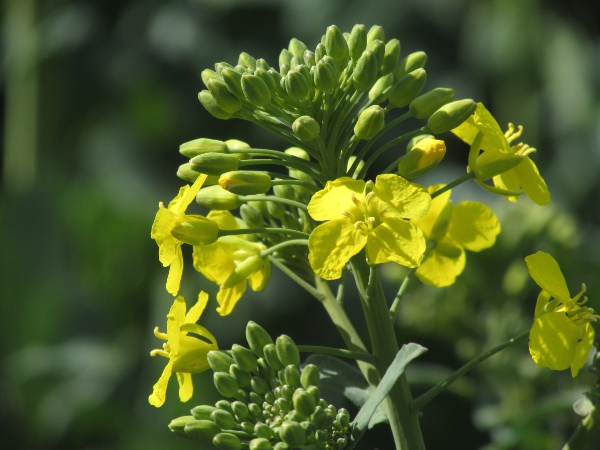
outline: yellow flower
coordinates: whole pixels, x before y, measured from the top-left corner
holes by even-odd
[[[586,297],[581,298],[585,292],[585,285],[582,285],[582,291],[571,299],[565,279],[557,263],[551,255],[539,251],[525,258],[531,276],[542,289],[538,297],[535,310],[535,320],[530,332],[529,341],[529,349],[534,362],[541,367],[547,367],[553,370],[564,370],[570,367],[572,376],[575,377],[586,361],[594,340],[594,330],[591,322],[595,322],[600,316],[594,315],[593,309],[583,306],[587,301]]]
[[[493,182],[496,187],[505,191],[518,191],[522,189],[535,204],[542,205],[548,204],[550,200],[550,194],[546,184],[533,161],[528,157],[536,150],[522,143],[511,146],[512,142],[520,137],[523,129],[520,125],[516,132],[514,125],[509,123],[507,132],[503,133],[496,120],[482,104],[478,103],[475,113],[458,127],[451,131],[469,145],[473,144],[479,132],[482,132],[481,149],[485,151],[478,156],[474,164],[470,157],[469,166],[479,176],[478,172],[482,167],[496,162],[498,164],[515,156],[524,156],[520,163],[501,174],[493,177]],[[516,201],[517,195],[504,195],[509,201]]]
[[[218,349],[216,340],[210,332],[196,323],[205,308],[208,301],[208,296],[205,292],[201,292],[195,305],[186,313],[186,304],[183,296],[178,296],[174,301],[167,316],[167,333],[161,333],[157,326],[154,331],[155,336],[166,341],[162,350],[158,349],[151,351],[151,356],[159,355],[168,358],[169,361],[160,378],[153,388],[153,392],[149,397],[149,403],[156,407],[160,407],[164,404],[168,382],[172,373],[176,373],[179,386],[179,397],[182,402],[188,401],[193,394],[193,387],[191,374],[203,372],[209,368],[207,357],[209,351]],[[190,332],[203,337],[207,342],[187,334]]]
[[[181,246],[184,242],[193,245],[205,244],[216,241],[219,229],[216,223],[200,215],[186,215],[185,211],[193,200],[208,175],[200,175],[191,187],[187,185],[181,188],[178,194],[169,204],[166,209],[161,201],[152,226],[151,235],[159,247],[159,259],[164,267],[170,266],[166,287],[167,291],[175,296],[178,292],[183,271],[183,258]]]
[[[194,247],[193,256],[193,263],[196,270],[203,274],[206,278],[221,286],[216,298],[220,306],[216,310],[222,315],[228,315],[232,310],[245,291],[247,282],[253,291],[259,291],[264,289],[270,277],[270,261],[260,256],[260,251],[267,249],[263,244],[251,241],[243,235],[223,236],[212,244]],[[234,216],[228,211],[210,211],[207,218],[218,224],[219,228],[225,230],[240,229],[240,225]]]
[[[496,238],[500,231],[500,224],[496,216],[487,206],[475,201],[466,201],[453,205],[449,198],[452,191],[448,190],[432,200],[431,207],[426,217],[412,221],[422,229],[427,241],[435,241],[436,245],[428,254],[416,271],[416,275],[423,283],[439,287],[449,286],[454,283],[456,277],[462,273],[466,262],[465,249],[471,251],[478,252],[494,245]],[[429,186],[429,192],[432,193],[444,186],[442,185]]]
[[[409,267],[416,267],[420,263],[426,246],[422,231],[414,224],[404,219],[413,219],[421,217],[427,213],[432,199],[424,188],[399,176],[391,174],[378,175],[375,183],[344,177],[326,183],[325,188],[314,194],[308,205],[308,212],[315,221],[326,221],[314,229],[309,238],[309,261],[316,274],[325,279],[331,280],[339,278],[346,263],[366,246],[368,260],[371,265],[389,262],[394,262]]]

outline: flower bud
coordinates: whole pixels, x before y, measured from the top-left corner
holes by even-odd
[[[257,423],[254,428],[254,433],[255,433],[257,437],[262,438],[268,439],[272,437],[273,436],[273,432],[271,428],[267,425],[263,423]]]
[[[246,339],[251,349],[255,355],[261,358],[264,358],[264,346],[268,344],[274,344],[269,334],[259,325],[255,322],[249,321],[246,327]]]
[[[305,65],[309,68],[311,68],[316,65],[316,61],[314,52],[307,50],[306,50],[303,55],[303,60]]]
[[[310,386],[319,386],[320,380],[320,374],[317,366],[311,364],[307,364],[303,369],[301,373],[301,382],[302,386],[306,389]]]
[[[281,394],[283,398],[289,401],[291,401],[292,400],[294,391],[295,391],[293,387],[287,384],[284,384],[281,388]]]
[[[255,438],[257,439],[252,439],[249,444],[249,450],[272,450],[272,447],[268,439],[262,438]]]
[[[285,413],[289,412],[292,408],[293,405],[287,399],[283,398],[279,398],[275,401],[275,405],[279,408],[281,412]]]
[[[255,106],[262,107],[268,104],[271,100],[271,93],[268,86],[261,78],[256,75],[244,74],[241,79],[241,86],[246,99]]]
[[[419,94],[424,86],[427,78],[425,69],[416,69],[406,75],[398,81],[390,91],[389,98],[390,103],[399,108],[409,105]]]
[[[282,219],[286,213],[286,209],[284,205],[283,204],[278,202],[268,201],[267,204],[267,210],[269,215],[278,219]]]
[[[310,417],[313,413],[316,407],[316,403],[312,395],[302,388],[299,388],[294,392],[292,401],[294,406],[295,411],[299,414],[304,418]]]
[[[286,443],[282,442],[278,442],[273,448],[273,450],[289,450],[290,448]]]
[[[299,116],[292,124],[292,129],[295,135],[300,139],[307,142],[311,141],[317,137],[320,133],[320,127],[316,120],[309,116]]]
[[[381,103],[388,99],[391,90],[393,85],[394,80],[393,76],[390,72],[389,74],[382,76],[378,79],[370,90],[368,96],[371,103]]]
[[[358,60],[352,76],[353,85],[358,92],[363,92],[369,90],[376,82],[378,74],[378,63],[375,55],[371,50],[366,50]]]
[[[195,419],[200,420],[206,420],[210,419],[210,415],[213,411],[217,409],[216,407],[209,405],[200,405],[195,407],[190,411]]]
[[[250,386],[251,380],[251,374],[243,370],[236,364],[231,364],[229,371],[230,375],[234,377],[241,388]]]
[[[190,183],[195,182],[200,173],[195,171],[191,169],[189,162],[183,164],[179,166],[177,172],[177,176],[181,179]],[[206,180],[205,182],[204,184],[206,184]]]
[[[227,112],[218,106],[214,98],[210,92],[206,90],[202,90],[198,95],[199,100],[204,107],[213,117],[224,120],[229,120],[232,116],[232,114]]]
[[[291,60],[289,65],[290,67],[290,69],[295,69],[302,64],[302,61],[296,56],[294,56]]]
[[[446,104],[440,108],[429,117],[427,126],[432,133],[437,134],[443,133],[451,130],[457,127],[473,114],[478,105],[472,99],[465,99]]]
[[[289,365],[295,365],[297,366],[300,362],[300,355],[297,347],[294,342],[289,336],[285,335],[280,335],[276,340],[276,347],[277,355],[282,364],[286,366]]]
[[[372,51],[375,56],[378,70],[382,65],[384,60],[385,52],[385,43],[380,40],[375,40],[367,45],[367,50]]]
[[[350,57],[356,62],[360,57],[366,48],[367,44],[367,34],[365,26],[361,24],[356,24],[353,28],[348,39],[348,45]]]
[[[254,423],[247,421],[245,421],[240,424],[240,426],[243,431],[251,435],[253,433],[254,429]]]
[[[205,87],[207,84],[208,80],[218,75],[216,72],[210,69],[204,69],[201,73],[201,78]]]
[[[419,51],[410,54],[406,57],[400,61],[398,63],[394,72],[394,78],[398,80],[402,79],[405,75],[417,69],[424,67],[427,61],[427,56],[424,51]]]
[[[378,40],[385,42],[385,32],[382,26],[377,25],[373,25],[370,29],[367,35],[367,45],[371,44],[373,41]]]
[[[282,89],[281,84],[282,77],[280,73],[276,70],[272,68],[267,71],[275,83],[277,90],[281,90]]]
[[[295,70],[290,70],[287,74],[285,80],[285,89],[289,96],[297,100],[302,100],[306,98],[309,92],[309,86],[308,82],[304,76],[299,71]]]
[[[277,356],[276,347],[274,344],[266,344],[263,349],[265,358],[268,364],[276,371],[280,370],[284,368],[284,366]]]
[[[279,61],[279,66],[286,65],[290,66],[291,59],[292,59],[294,55],[287,49],[282,49],[279,56],[278,63]]]
[[[268,63],[262,58],[256,60],[256,70],[260,69],[259,68],[264,70],[266,71],[270,69],[270,67]]]
[[[347,43],[342,33],[337,26],[333,25],[327,28],[324,45],[326,49],[327,55],[331,56],[338,64],[343,64],[347,60],[349,53]]]
[[[427,118],[444,105],[452,101],[454,97],[454,90],[450,88],[435,88],[430,91],[418,97],[409,104],[409,109],[417,119],[422,119]]]
[[[218,62],[220,63],[215,63],[215,70],[218,75],[220,75],[225,68],[232,68],[234,67],[230,64],[226,62]]]
[[[242,420],[250,416],[250,412],[248,406],[243,402],[239,401],[235,401],[232,403],[232,407],[234,414],[239,422],[244,421]]]
[[[184,430],[187,423],[193,420],[195,420],[195,416],[182,416],[171,421],[168,426],[170,430],[174,433],[184,437],[188,437],[187,436]]]
[[[264,219],[261,213],[253,207],[248,204],[244,204],[240,206],[240,215],[242,219],[246,224],[250,228],[259,228],[264,226]]]
[[[301,58],[304,56],[304,52],[307,50],[307,46],[301,41],[295,38],[291,38],[290,42],[288,47],[290,52],[295,56]]]
[[[219,227],[217,223],[212,220],[202,216],[186,216],[184,221],[177,219],[171,231],[171,235],[180,241],[192,245],[205,245],[213,243],[218,239]]]
[[[225,397],[229,398],[234,397],[237,393],[239,387],[236,380],[232,376],[227,373],[221,372],[215,372],[213,375],[214,384],[218,392]]]
[[[257,367],[257,359],[252,351],[242,346],[237,344],[233,344],[231,351],[233,358],[238,366],[243,370],[247,372],[252,372],[256,371]]]
[[[315,57],[316,61],[319,61],[323,59],[327,54],[326,48],[324,44],[320,43],[316,46],[315,51]]]
[[[207,359],[210,366],[213,372],[224,372],[228,373],[231,365],[235,362],[232,358],[225,353],[221,351],[217,350],[212,350],[207,355]]]
[[[228,149],[227,144],[223,141],[204,138],[201,138],[190,141],[184,143],[179,146],[179,153],[188,158],[192,158],[201,154],[208,153],[226,153]]]
[[[238,195],[253,195],[266,193],[271,187],[271,178],[266,172],[253,171],[237,170],[235,171],[227,172],[222,174],[219,179],[219,185],[224,189]]]
[[[251,67],[254,68],[256,67],[256,59],[247,53],[245,52],[241,52],[238,59],[238,64],[242,65],[249,68]]]
[[[306,390],[313,398],[315,402],[315,404],[318,404],[321,398],[320,395],[320,391],[318,387],[314,386],[309,386]]]
[[[312,416],[312,423],[319,429],[326,429],[330,428],[334,421],[334,417],[326,410],[321,406],[317,406]]]
[[[229,91],[234,94],[237,98],[242,100],[244,99],[244,95],[241,84],[242,77],[242,73],[234,69],[230,68],[226,68],[220,73]]]
[[[384,127],[385,119],[385,112],[379,105],[372,105],[364,110],[360,115],[354,128],[354,132],[357,138],[367,140],[372,138]]]
[[[399,58],[401,49],[401,45],[399,39],[392,39],[385,44],[385,50],[384,55],[383,62],[381,66],[381,74],[386,75],[392,73],[395,69],[398,63]]]
[[[196,196],[196,201],[197,203],[210,209],[219,210],[231,210],[240,206],[243,202],[237,195],[223,189],[217,185],[200,189]]]
[[[328,64],[326,61],[322,60],[317,63],[314,74],[314,83],[317,88],[322,91],[327,92],[331,91],[336,87],[337,83],[337,75],[335,66],[332,64]]]
[[[446,149],[444,141],[430,138],[424,139],[415,144],[405,156],[400,161],[398,165],[398,173],[405,178],[410,179],[421,175],[435,168],[445,155]]]
[[[258,394],[263,395],[269,392],[270,388],[268,384],[263,378],[254,376],[251,380],[251,384],[252,390]]]
[[[212,412],[210,418],[219,428],[224,429],[230,429],[234,427],[236,423],[234,418],[229,412],[220,409],[216,409],[216,410]]]
[[[279,433],[281,440],[292,448],[296,447],[300,447],[305,444],[306,438],[306,434],[305,432],[298,422],[292,421],[284,421],[280,428]]]
[[[330,436],[328,431],[321,429],[317,429],[315,433],[315,439],[320,442],[325,442],[329,440],[329,436]]]
[[[240,450],[242,447],[240,439],[236,436],[230,433],[220,433],[214,436],[212,444],[220,450]]]
[[[479,181],[484,181],[492,178],[514,168],[519,165],[526,156],[520,155],[512,155],[504,158],[492,160],[484,163],[485,159],[478,158],[478,162],[474,170],[476,177]]]
[[[255,71],[255,75],[264,82],[268,89],[271,97],[277,92],[277,84],[271,75],[268,71],[261,68],[259,68]]]
[[[301,385],[300,380],[300,373],[296,365],[291,364],[285,367],[284,372],[285,383],[293,388],[297,388]]]
[[[347,438],[343,437],[342,438],[338,438],[336,441],[336,449],[340,450],[346,447],[348,442]]]
[[[220,175],[226,172],[234,171],[238,169],[240,160],[235,155],[219,153],[204,153],[193,157],[190,161],[190,166],[192,170],[211,175]]]
[[[232,93],[228,88],[224,80],[216,77],[214,77],[208,80],[207,86],[217,105],[223,110],[230,114],[233,114],[240,110],[242,106],[241,100]]]
[[[185,433],[188,437],[205,442],[210,443],[214,437],[216,435],[222,431],[213,421],[209,420],[193,420],[186,423],[184,429]]]

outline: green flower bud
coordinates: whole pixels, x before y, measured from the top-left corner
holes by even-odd
[[[320,127],[316,120],[309,116],[299,116],[292,124],[292,129],[295,135],[300,139],[307,142],[311,141],[317,137],[320,133]]]
[[[242,89],[241,83],[242,77],[242,73],[234,69],[226,68],[220,73],[229,91],[235,95],[239,99],[244,100],[244,93]]]
[[[279,408],[281,412],[285,413],[289,412],[292,408],[292,406],[291,402],[284,398],[279,398],[275,401],[275,405]]]
[[[269,64],[262,58],[256,60],[256,70],[260,69],[259,68],[264,70],[267,71],[271,68]]]
[[[299,66],[302,65],[302,60],[296,56],[294,56],[291,60],[289,65],[290,67],[290,69],[295,69]]]
[[[310,386],[319,386],[320,380],[320,374],[318,368],[312,364],[307,364],[303,369],[301,375],[301,382],[302,386],[306,389]]]
[[[294,55],[287,49],[282,49],[279,56],[279,66],[286,65],[290,66],[291,59],[292,59]]]
[[[242,141],[235,139],[230,139],[224,142],[227,144],[228,152],[234,154],[235,150],[242,149],[249,149],[250,145]],[[242,158],[238,156],[239,159],[243,159]]]
[[[372,105],[364,110],[360,115],[354,128],[354,132],[357,138],[367,140],[372,138],[384,127],[385,121],[385,111],[378,105]]]
[[[287,384],[284,384],[281,388],[281,393],[283,398],[289,401],[291,401],[293,397],[293,394],[295,390],[293,387]]]
[[[268,85],[259,77],[255,75],[244,74],[241,79],[241,85],[243,93],[249,102],[258,107],[262,107],[271,102],[271,93]]]
[[[392,74],[390,73],[379,78],[370,90],[368,96],[371,103],[381,103],[388,99],[391,90],[393,85],[394,79]]]
[[[225,68],[232,68],[234,67],[230,64],[226,62],[218,62],[220,63],[215,63],[215,70],[218,75],[220,75]]]
[[[445,155],[446,149],[444,141],[429,138],[421,140],[413,146],[409,152],[401,159],[398,165],[398,173],[405,178],[410,179],[422,175],[435,168]]]
[[[259,77],[263,81],[267,87],[272,98],[272,96],[276,93],[277,89],[277,84],[269,72],[259,67],[255,72],[255,76]]]
[[[249,403],[248,406],[249,411],[252,417],[256,418],[260,416],[262,412],[262,411],[259,405],[255,403]]]
[[[210,419],[210,415],[216,408],[216,407],[209,405],[200,405],[195,407],[190,411],[195,419],[200,420],[206,420]]]
[[[293,55],[298,57],[301,58],[304,56],[304,52],[307,50],[307,46],[301,41],[293,37],[290,41],[289,46],[289,50]]]
[[[240,170],[223,173],[219,179],[219,185],[224,189],[238,195],[246,195],[265,194],[271,187],[271,177],[265,172]]]
[[[284,442],[280,442],[274,445],[273,450],[289,450],[290,447],[285,443]]]
[[[216,409],[216,410],[212,412],[210,418],[219,428],[224,429],[230,429],[234,427],[236,423],[234,418],[229,412],[220,409]]]
[[[356,24],[353,28],[348,39],[348,45],[350,57],[355,61],[357,61],[365,50],[367,45],[367,34],[365,26],[361,24]]]
[[[292,401],[296,412],[305,418],[310,417],[313,413],[316,407],[316,403],[312,395],[302,388],[298,388],[294,393]]]
[[[219,185],[215,186],[211,186],[201,189],[196,196],[196,201],[197,203],[210,209],[219,210],[231,210],[237,208],[243,203],[236,194],[231,193],[223,189]]]
[[[218,75],[216,72],[210,69],[204,69],[201,73],[201,78],[203,82],[203,83],[206,87],[207,85],[208,80]]]
[[[240,424],[240,425],[243,431],[249,434],[253,434],[255,424],[251,422],[247,421],[245,421]]]
[[[242,346],[237,344],[233,344],[231,351],[233,358],[238,366],[243,370],[247,372],[252,372],[256,371],[257,367],[257,359],[251,350]]]
[[[229,120],[232,116],[232,114],[227,112],[218,106],[214,98],[210,92],[206,90],[202,90],[198,95],[199,100],[204,107],[213,117],[224,120]]]
[[[241,388],[245,387],[250,386],[251,378],[251,374],[243,370],[236,364],[232,364],[229,371],[230,375],[234,377]]]
[[[179,153],[188,158],[192,158],[201,154],[210,153],[226,153],[228,150],[227,144],[223,141],[204,138],[202,138],[189,141],[184,143],[179,146]]]
[[[335,88],[337,84],[337,75],[336,70],[334,65],[326,63],[323,59],[317,63],[314,73],[314,83],[317,88],[318,89],[325,92],[329,92]]]
[[[170,430],[174,433],[179,435],[183,437],[188,437],[185,432],[185,425],[191,421],[195,420],[195,416],[182,416],[171,421],[168,426]]]
[[[220,433],[214,436],[212,444],[220,450],[240,450],[242,447],[240,439],[236,436],[230,433]]]
[[[318,429],[317,431],[316,429],[315,436],[316,440],[320,442],[325,442],[329,440],[329,436],[330,436],[328,431],[320,429]]]
[[[259,377],[252,377],[251,382],[251,384],[253,391],[259,394],[263,395],[270,391],[270,388],[267,382],[263,379]]]
[[[216,242],[219,230],[218,224],[212,220],[201,216],[187,216],[184,221],[177,219],[171,231],[172,236],[181,241],[190,245],[204,245]]]
[[[259,438],[263,438],[268,439],[272,437],[273,436],[273,432],[271,428],[267,425],[259,422],[255,425],[254,430],[255,435]]]
[[[239,166],[239,158],[232,154],[214,153],[204,153],[193,157],[190,161],[190,166],[192,170],[211,175],[220,175],[226,172],[237,170]]]
[[[250,416],[250,412],[248,407],[244,402],[238,401],[233,401],[235,402],[231,403],[233,412],[238,422],[244,421],[242,420]]]
[[[367,46],[367,50],[372,51],[375,56],[378,70],[382,65],[384,61],[385,51],[385,43],[379,40],[375,40]]]
[[[271,201],[267,201],[267,208],[268,212],[271,216],[276,218],[281,220],[284,216],[286,212],[286,210],[285,206],[281,203]]]
[[[251,67],[254,68],[256,67],[256,59],[247,53],[245,52],[241,52],[238,59],[238,64],[242,65],[249,68]]]
[[[401,49],[401,45],[399,39],[392,39],[385,44],[385,50],[384,55],[383,62],[381,66],[381,72],[383,75],[392,73],[395,69],[398,63],[399,58]]]
[[[336,441],[336,449],[340,450],[346,447],[348,442],[347,438],[338,438]]]
[[[300,378],[300,373],[296,365],[290,364],[284,368],[285,383],[293,388],[297,388],[301,385]]]
[[[276,70],[272,68],[267,71],[268,73],[272,78],[276,85],[277,90],[281,90],[282,89],[281,85],[282,75]]]
[[[316,65],[317,61],[316,61],[314,52],[307,50],[306,50],[303,55],[303,59],[304,63],[307,67],[311,68]]]
[[[276,349],[277,355],[282,364],[286,366],[289,365],[295,365],[297,366],[300,362],[300,355],[297,347],[294,342],[289,336],[285,335],[280,335],[276,340]]]
[[[372,51],[366,50],[358,60],[352,76],[353,85],[358,92],[363,92],[369,90],[376,82],[378,74],[378,67],[376,57]]]
[[[186,423],[184,429],[185,433],[188,437],[205,442],[210,443],[214,437],[216,435],[222,431],[213,421],[209,420],[193,420]]]
[[[263,379],[267,380],[271,380],[275,378],[277,376],[275,371],[269,366],[263,358],[259,358],[258,360],[258,364],[259,374]]]
[[[409,109],[417,119],[422,119],[430,117],[432,114],[444,105],[452,101],[454,97],[454,90],[450,88],[436,88],[418,97],[409,104]]]
[[[327,55],[331,56],[338,64],[342,64],[348,58],[349,52],[347,43],[342,33],[337,26],[333,25],[327,28],[324,45],[326,49]]]
[[[411,72],[417,69],[424,67],[427,61],[427,56],[425,52],[419,51],[410,54],[406,57],[400,61],[398,63],[394,72],[394,77],[397,81],[401,79],[406,75]]]
[[[330,428],[334,421],[334,417],[329,413],[321,406],[317,406],[311,418],[313,424],[319,429],[326,429]]]
[[[208,88],[216,103],[220,108],[228,113],[233,114],[240,110],[242,106],[241,100],[232,93],[228,88],[224,80],[213,76],[208,82]]]
[[[232,376],[227,373],[221,372],[215,372],[213,375],[214,384],[218,392],[225,397],[231,398],[235,396],[239,387],[236,380]]]
[[[395,84],[391,90],[389,96],[389,101],[395,106],[400,108],[408,105],[419,95],[425,84],[427,76],[425,69],[416,69],[406,75]]]
[[[247,225],[250,228],[259,228],[264,226],[264,220],[262,214],[257,210],[253,207],[248,204],[244,204],[240,206],[240,215],[242,219]]]
[[[492,161],[483,163],[479,162],[474,169],[477,180],[484,181],[492,178],[514,168],[519,165],[526,156],[522,155],[512,155],[505,158],[492,160]]]
[[[320,43],[316,46],[315,51],[315,57],[316,61],[319,61],[323,59],[327,54],[326,48],[324,44]]]
[[[305,444],[306,438],[306,434],[305,432],[298,422],[290,421],[284,421],[280,428],[279,433],[281,440],[291,447],[300,447]]]
[[[272,344],[266,344],[263,349],[265,358],[268,364],[276,371],[280,370],[284,368],[284,364],[282,364],[277,355],[276,345]]]
[[[343,427],[341,428],[345,428],[349,426],[349,416],[339,411],[336,417],[336,421]]]
[[[290,70],[287,74],[285,80],[285,89],[289,96],[297,100],[302,100],[306,98],[309,92],[309,86],[308,82],[304,76],[299,72],[295,70]]]
[[[314,386],[309,386],[306,390],[313,398],[315,402],[315,404],[318,404],[320,400],[320,391],[318,387]]]
[[[229,372],[230,367],[234,362],[233,358],[232,358],[225,353],[221,351],[217,350],[212,350],[207,355],[207,359],[209,364],[211,368],[214,372]]]
[[[177,176],[181,179],[190,183],[195,182],[200,173],[195,171],[191,169],[189,162],[183,164],[179,166],[177,172]]]
[[[258,438],[251,440],[249,444],[249,450],[272,450],[272,447],[268,439],[262,438]]]
[[[478,105],[472,99],[465,99],[446,104],[440,108],[429,117],[427,126],[432,133],[437,134],[443,133],[451,130],[457,127],[473,114]]]
[[[270,336],[262,327],[255,322],[249,321],[246,327],[246,339],[248,343],[250,348],[257,357],[264,358],[264,346],[268,344],[273,344],[272,338]]]
[[[385,32],[382,26],[377,25],[373,25],[370,29],[367,35],[367,45],[371,44],[373,41],[378,40],[385,42]]]

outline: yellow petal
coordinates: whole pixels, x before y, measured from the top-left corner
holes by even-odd
[[[590,322],[579,328],[583,328],[581,339],[577,344],[573,361],[571,365],[571,371],[572,377],[576,377],[578,373],[585,364],[594,342],[594,336],[595,334],[593,326]]]
[[[465,249],[477,252],[490,247],[494,245],[497,236],[500,232],[500,223],[491,209],[481,203],[473,201],[465,201],[454,206],[447,234]]]
[[[211,210],[206,217],[214,221],[219,225],[219,229],[226,230],[230,230],[239,229],[240,227],[235,217],[229,211],[223,210]]]
[[[344,218],[328,221],[316,227],[311,234],[309,238],[309,261],[316,274],[322,278],[329,280],[337,279],[341,277],[342,271],[347,262],[364,247],[367,241],[367,236],[356,229],[348,219]]]
[[[544,180],[541,176],[536,166],[530,158],[526,157],[518,166],[513,169],[523,190],[533,202],[540,206],[544,206],[550,202],[550,194],[547,186]]]
[[[192,397],[193,393],[193,385],[192,378],[190,373],[182,372],[176,372],[177,378],[179,385],[179,397],[181,402],[186,402]]]
[[[164,207],[161,202],[154,220],[151,231],[151,238],[154,239],[159,247],[159,259],[165,268],[170,265],[175,255],[177,245],[180,243],[171,235],[171,231],[176,221],[176,217],[173,212]]]
[[[195,269],[206,277],[210,281],[220,285],[232,274],[236,267],[233,257],[236,249],[233,245],[219,241],[212,244],[193,247],[193,264]]]
[[[539,250],[538,252],[525,258],[530,275],[533,279],[541,288],[549,293],[553,297],[565,302],[569,300],[570,296],[566,281],[562,273],[558,264],[552,256]]]
[[[224,316],[230,314],[237,303],[242,296],[245,291],[246,287],[246,281],[243,281],[229,288],[224,289],[220,289],[217,295],[217,300],[220,306],[216,309],[219,314]]]
[[[396,212],[400,217],[410,219],[423,217],[429,210],[431,202],[431,197],[425,188],[415,183],[410,182],[402,177],[392,174],[384,174],[377,176],[373,191],[377,197],[387,203],[392,205]]]
[[[450,199],[451,193],[451,189],[443,193],[432,200],[430,208],[428,212],[425,216],[418,219],[414,219],[413,222],[422,229],[426,239],[431,239],[432,232],[442,212]],[[443,184],[439,184],[435,185],[429,186],[428,191],[431,194],[444,186]]]
[[[425,258],[416,271],[417,277],[425,284],[440,287],[448,286],[454,283],[457,276],[461,274],[464,269],[466,261],[465,251],[459,247],[450,245],[440,242]]]
[[[495,187],[505,190],[510,191],[520,191],[521,187],[519,180],[515,171],[515,168],[503,173],[503,174],[493,177],[493,182]],[[514,203],[518,198],[518,196],[505,196],[506,199]]]
[[[189,184],[181,187],[178,193],[174,199],[168,204],[168,208],[174,215],[179,215],[180,211],[182,208],[182,202],[186,196],[190,188]]]
[[[370,264],[379,264],[387,262],[394,262],[407,267],[416,267],[421,261],[426,247],[426,243],[423,233],[419,227],[412,223],[395,217],[386,217],[384,222],[368,234],[367,247],[367,252]]]
[[[488,110],[484,107],[482,103],[478,103],[475,113],[458,127],[452,130],[455,135],[468,144],[472,144],[479,131],[483,131],[483,138],[481,148],[485,150],[493,150],[509,152],[509,145],[500,127],[495,119]]]
[[[545,307],[548,303],[552,296],[547,292],[543,290],[542,290],[538,296],[536,303],[534,318],[537,318],[543,314],[547,313],[547,311],[545,311]]]
[[[317,221],[323,221],[336,219],[340,217],[342,212],[351,210],[355,208],[352,198],[352,194],[358,197],[363,194],[365,186],[365,182],[361,180],[357,180],[347,177],[343,177],[332,181],[328,181],[325,188],[315,193],[312,197],[308,205],[308,211],[311,217]]]
[[[262,268],[253,274],[248,278],[248,283],[253,291],[262,291],[266,286],[270,278],[271,270],[270,262],[267,258],[266,260],[264,260]]]
[[[175,296],[179,291],[182,276],[183,272],[183,257],[181,247],[182,246],[177,244],[174,257],[171,263],[167,279],[166,286],[166,291]]]
[[[167,316],[167,329],[168,343],[170,348],[171,358],[177,355],[179,350],[180,328],[185,321],[186,305],[185,300],[182,296],[178,296],[174,301]]]
[[[161,376],[157,382],[153,387],[153,393],[149,397],[149,403],[157,408],[163,405],[165,401],[166,393],[168,382],[172,372],[172,361],[169,362],[163,371]]]
[[[207,304],[209,297],[207,293],[202,290],[199,294],[198,299],[196,303],[188,312],[185,318],[184,323],[196,323],[199,319]]]
[[[529,349],[534,362],[540,366],[549,368],[553,370],[563,370],[568,368],[573,362],[575,355],[579,333],[578,329],[563,312],[553,312],[542,315],[535,320],[530,332]]]
[[[207,178],[207,174],[201,174],[195,181],[192,186],[185,189],[183,193],[180,190],[181,198],[179,203],[177,206],[177,210],[180,215],[184,214],[187,208],[195,198],[198,192]]]

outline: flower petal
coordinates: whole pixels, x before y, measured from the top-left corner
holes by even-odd
[[[186,305],[185,300],[182,296],[178,296],[174,301],[167,316],[167,328],[168,344],[170,348],[171,359],[176,356],[179,350],[180,328],[185,321]]]
[[[579,332],[578,327],[574,325],[564,313],[560,312],[553,312],[542,315],[535,320],[530,332],[529,349],[534,362],[541,367],[547,367],[553,370],[563,370],[568,368],[572,363],[575,356]]]
[[[481,203],[473,201],[465,201],[454,206],[447,233],[454,240],[463,247],[468,250],[477,252],[490,247],[494,245],[497,236],[500,232],[500,223],[491,209]]]
[[[317,221],[322,221],[338,219],[343,211],[348,211],[355,208],[352,198],[352,194],[357,196],[362,195],[365,187],[365,182],[362,180],[357,180],[347,177],[342,177],[335,180],[327,182],[325,188],[315,193],[312,197],[308,205],[308,212],[313,219]]]
[[[466,261],[465,251],[459,247],[447,244],[442,241],[427,255],[416,271],[416,276],[425,284],[438,287],[443,287],[448,286],[454,283],[457,276],[461,274],[464,269]]]
[[[191,374],[186,372],[176,372],[177,378],[179,385],[179,397],[181,402],[186,402],[192,398],[193,392],[193,384]]]
[[[546,313],[545,308],[545,307],[553,296],[544,290],[542,290],[538,296],[536,303],[534,318],[538,319],[537,318],[542,315]]]
[[[368,234],[367,247],[367,252],[370,264],[379,264],[389,262],[394,262],[407,267],[415,267],[419,265],[426,247],[426,243],[423,233],[419,227],[412,223],[395,217],[386,217],[383,223]]]
[[[543,206],[550,202],[550,194],[547,186],[544,180],[541,176],[535,164],[530,158],[526,157],[518,166],[513,169],[523,190],[532,201],[538,205]]]
[[[494,177],[493,178],[493,182],[494,186],[500,189],[511,191],[519,191],[521,187],[519,180],[515,171],[515,169],[512,169]],[[519,196],[505,196],[506,199],[512,202],[516,202]]]
[[[166,396],[166,392],[169,380],[172,373],[172,361],[169,362],[163,371],[160,378],[157,382],[153,387],[153,392],[148,399],[150,404],[158,408],[164,404]]]
[[[211,210],[207,216],[210,219],[217,223],[220,229],[225,230],[230,230],[239,229],[240,227],[235,217],[229,211],[225,210]]]
[[[322,278],[329,280],[337,279],[341,277],[342,271],[347,262],[364,247],[367,241],[367,236],[356,228],[347,218],[343,218],[329,221],[318,226],[314,229],[309,238],[309,261],[316,274]]]
[[[171,230],[176,222],[176,217],[173,212],[164,207],[161,202],[154,220],[151,231],[151,238],[154,239],[159,247],[159,259],[165,268],[170,265],[175,255],[176,249],[178,242],[171,234]]]
[[[188,206],[192,203],[203,184],[207,180],[208,175],[204,174],[200,174],[191,187],[189,187],[182,192],[180,189],[180,194],[181,198],[177,206],[178,214],[183,215]],[[168,207],[171,208],[171,203]]]
[[[544,290],[548,292],[551,296],[560,300],[566,303],[570,298],[569,291],[564,277],[558,264],[552,256],[539,250],[538,252],[525,258],[530,275],[537,284]]]
[[[261,269],[257,271],[248,278],[248,283],[253,291],[262,291],[266,286],[270,278],[271,272],[271,267],[269,259],[265,259]]]
[[[477,107],[473,116],[469,117],[465,122],[455,129],[451,130],[455,135],[468,144],[472,144],[479,131],[483,131],[483,139],[480,147],[485,150],[495,150],[505,152],[509,152],[509,145],[505,136],[500,127],[495,119],[482,103],[478,103]]]
[[[409,219],[422,217],[428,212],[431,202],[431,197],[425,188],[420,185],[411,182],[400,176],[392,174],[385,174],[377,176],[373,191],[378,198],[387,203],[392,205],[400,217]]]
[[[207,304],[209,297],[207,293],[202,290],[199,294],[198,299],[195,305],[190,309],[186,315],[184,323],[196,323],[199,319]]]
[[[210,281],[220,285],[232,274],[236,267],[233,256],[236,249],[233,245],[219,241],[212,244],[200,246],[194,246],[193,251],[193,264],[195,269],[206,277]]]
[[[580,341],[577,344],[573,361],[571,364],[571,371],[572,377],[576,377],[578,373],[585,364],[587,360],[589,354],[594,342],[594,338],[595,332],[592,323],[588,323],[583,326],[583,334]]]
[[[166,291],[174,296],[178,294],[180,286],[182,276],[183,272],[183,256],[182,254],[181,245],[176,245],[175,255],[171,263],[167,279],[166,286]]]
[[[221,288],[217,295],[217,300],[220,306],[216,309],[219,314],[224,316],[230,314],[239,300],[242,296],[245,291],[246,287],[246,280],[237,284],[229,288]]]

